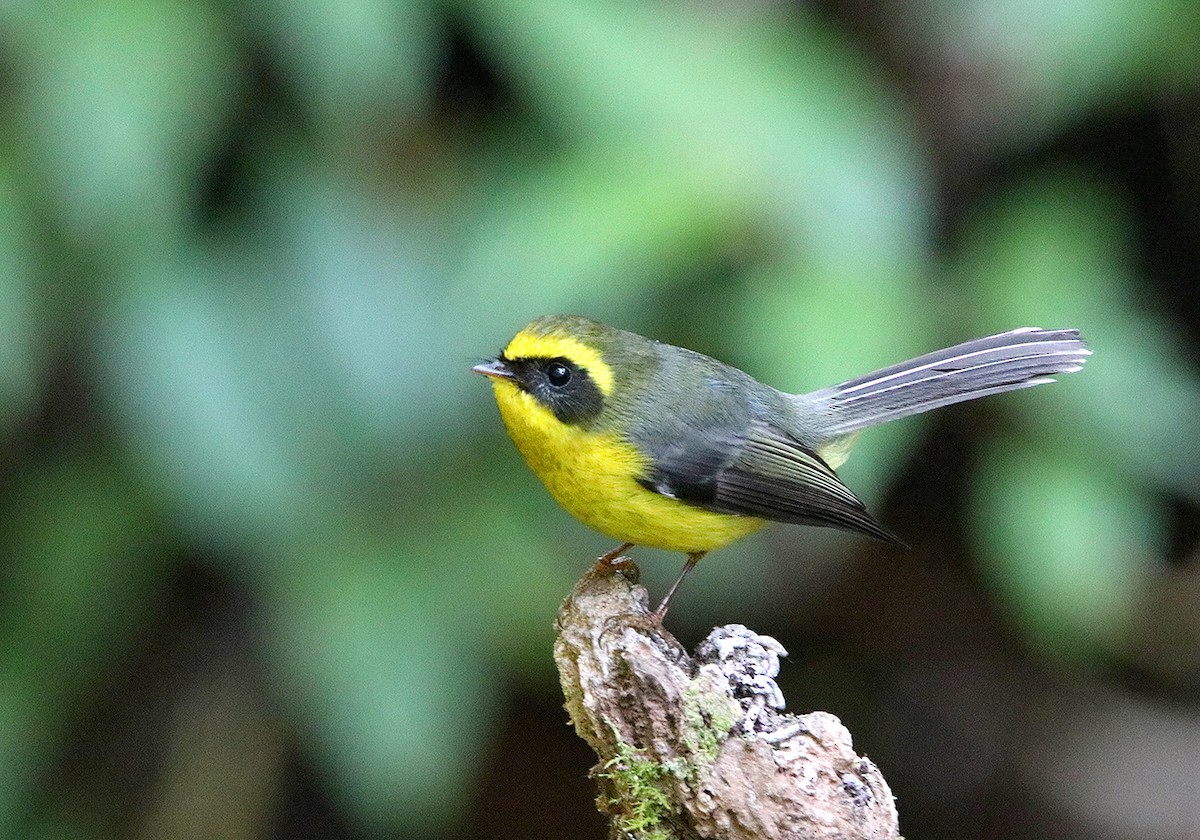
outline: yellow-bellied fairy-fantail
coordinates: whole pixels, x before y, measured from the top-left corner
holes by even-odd
[[[785,394],[716,359],[577,316],[548,316],[537,319],[520,331],[496,358],[472,369],[491,378],[502,417],[520,453],[562,506],[587,525],[626,544],[604,556],[610,560],[635,543],[688,553],[687,564],[656,612],[661,619],[681,579],[703,555],[758,530],[771,521],[842,528],[897,543],[833,472],[846,459],[853,437],[863,428],[962,401],[1048,382],[1050,375],[1078,371],[1090,353],[1075,330],[1018,329],[956,345],[820,390],[802,394]]]

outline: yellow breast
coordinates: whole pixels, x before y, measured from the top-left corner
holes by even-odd
[[[616,433],[591,431],[561,422],[549,410],[508,380],[493,379],[493,388],[504,421],[517,449],[560,504],[585,524],[619,541],[682,552],[704,552],[718,549],[762,528],[768,522],[757,518],[706,511],[643,488],[636,480],[647,473],[646,457]]]

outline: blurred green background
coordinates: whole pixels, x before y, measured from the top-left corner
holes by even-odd
[[[506,440],[487,384],[467,371],[536,315],[573,310],[720,357],[783,389],[809,390],[969,337],[1022,325],[1081,328],[1096,352],[1085,371],[1050,385],[868,432],[842,474],[912,552],[818,529],[777,528],[705,560],[675,603],[669,625],[687,643],[732,620],[774,635],[792,652],[783,676],[791,708],[838,713],[896,790],[905,835],[924,838],[1176,838],[1196,835],[1200,809],[1200,7],[1192,0],[915,0],[911,2],[685,2],[681,0],[69,0],[10,3],[0,17],[0,837],[75,840],[114,838],[602,838],[584,747],[567,727],[551,658],[553,614],[576,578],[610,544],[558,510]],[[638,550],[649,587],[660,593],[682,558]]]

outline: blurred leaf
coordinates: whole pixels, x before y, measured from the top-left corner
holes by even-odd
[[[582,310],[602,318],[619,312],[623,304],[635,309],[637,296],[674,273],[692,266],[710,251],[728,228],[738,197],[714,195],[687,174],[681,162],[665,160],[633,148],[611,143],[578,145],[539,166],[530,162],[480,192],[486,192],[449,305],[477,323],[510,323],[514,329],[541,313]]]
[[[1038,644],[1055,652],[1075,655],[1119,647],[1155,562],[1162,556],[1165,536],[1161,515],[1136,485],[1114,473],[1105,463],[1079,458],[1040,445],[1034,440],[1003,438],[990,443],[982,458],[971,509],[973,527],[985,574],[1007,603],[1013,607],[1024,629]]]
[[[472,317],[447,307],[433,267],[440,257],[437,219],[363,198],[323,171],[294,158],[286,171],[299,173],[264,184],[264,206],[272,211],[254,236],[214,238],[160,261],[148,261],[115,296],[101,326],[101,369],[108,402],[136,443],[134,450],[204,539],[279,547],[305,542],[316,521],[377,514],[380,484],[397,471],[420,469],[438,457],[451,429],[467,429],[492,401],[482,380],[469,374],[469,364],[501,340],[501,335],[465,335]]]
[[[940,0],[908,7],[908,27],[924,33],[934,44],[923,47],[943,56],[951,67],[966,68],[989,82],[978,91],[989,99],[974,113],[981,124],[980,139],[985,142],[1030,143],[1106,103],[1124,100],[1179,77],[1193,78],[1200,63],[1200,7],[1189,0],[1068,0],[1057,2],[1031,2],[1027,0]]]
[[[477,650],[486,643],[488,655],[533,673],[548,673],[553,664],[550,655],[555,614],[576,580],[610,544],[571,517],[553,501],[506,439],[500,441],[503,451],[479,456],[479,464],[460,464],[461,469],[428,490],[423,510],[407,510],[392,547],[397,556],[409,559],[412,591],[430,595],[445,588],[445,600],[458,603],[476,627],[469,640]]]
[[[868,269],[883,277],[912,270],[922,245],[927,200],[904,118],[844,43],[802,15],[782,21],[730,14],[703,14],[695,7],[619,2],[544,0],[478,0],[466,4],[484,38],[529,94],[580,140],[633,149],[686,185],[673,188],[680,194],[696,196],[711,206],[700,218],[729,218],[730,207],[745,216],[743,224],[759,225],[787,251],[800,251],[821,268],[843,276]],[[645,195],[646,208],[658,206],[654,195]]]
[[[107,396],[132,438],[136,454],[185,513],[201,539],[228,545],[230,537],[273,545],[294,537],[311,517],[331,507],[324,485],[311,472],[314,461],[329,444],[309,422],[292,347],[280,339],[297,324],[279,318],[267,286],[258,281],[235,286],[233,272],[221,279],[216,261],[189,259],[173,264],[147,266],[139,282],[128,287],[107,315],[101,353]]]
[[[276,801],[290,746],[275,708],[266,709],[256,675],[236,643],[223,642],[221,650],[204,662],[192,661],[184,672],[176,675],[171,686],[175,702],[165,728],[153,792],[139,810],[137,836],[142,840],[185,840],[215,837],[243,840],[264,836],[276,821],[271,805]]]
[[[157,523],[140,495],[107,457],[79,454],[43,466],[44,470],[20,487],[10,503],[11,533],[4,550],[0,591],[4,609],[0,609],[0,826],[15,826],[25,816],[35,788],[58,755],[59,740],[76,721],[72,717],[98,675],[148,620],[149,598],[160,570],[156,559],[162,551]]]
[[[398,201],[300,155],[282,155],[271,164],[272,176],[263,180],[264,206],[272,211],[253,247],[259,251],[263,269],[270,273],[276,306],[300,327],[290,352],[306,359],[295,373],[310,385],[310,410],[294,420],[324,426],[335,419],[342,428],[341,439],[366,451],[343,453],[418,465],[428,457],[424,446],[436,443],[459,420],[465,401],[478,395],[476,378],[466,374],[471,360],[500,339],[465,331],[471,313],[448,306],[443,276],[457,246],[454,202]]]
[[[272,639],[280,668],[280,699],[296,714],[342,794],[348,798],[357,817],[376,830],[390,834],[402,825],[409,832],[426,832],[445,825],[458,812],[481,739],[497,698],[489,683],[474,608],[447,585],[419,589],[408,570],[427,559],[397,557],[370,545],[312,545],[307,554],[286,561],[287,574],[276,576],[270,594],[274,626]]]
[[[45,360],[44,314],[37,291],[38,279],[34,262],[35,237],[26,199],[13,173],[13,163],[6,155],[0,162],[0,430],[5,430],[32,408]]]
[[[23,836],[24,840],[113,840],[113,834],[100,828],[85,815],[77,813],[74,808],[64,808],[63,810],[40,818]]]
[[[1025,183],[987,206],[974,221],[965,245],[960,269],[973,292],[973,311],[982,331],[1024,325],[1079,327],[1094,352],[1083,371],[1068,377],[1050,393],[1041,390],[1007,403],[1044,434],[1088,447],[1093,457],[1118,465],[1130,474],[1158,481],[1195,500],[1200,500],[1200,385],[1180,338],[1172,332],[1132,276],[1127,217],[1113,196],[1091,180],[1066,173]]]
[[[161,237],[177,234],[198,186],[197,166],[215,140],[215,133],[228,110],[233,79],[230,39],[209,5],[188,0],[73,0],[48,5],[28,4],[19,17],[20,72],[25,83],[18,87],[31,158],[72,235],[103,250],[118,246],[144,248]]]
[[[417,0],[258,0],[250,5],[259,26],[269,31],[279,42],[278,57],[300,89],[304,103],[315,111],[326,133],[339,132],[413,112],[431,93],[438,35],[433,4]]]

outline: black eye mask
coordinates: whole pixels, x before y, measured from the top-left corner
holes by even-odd
[[[553,412],[556,418],[564,423],[573,425],[587,423],[599,416],[604,406],[604,397],[593,379],[585,368],[564,357],[542,358],[502,359],[506,366],[512,373],[517,384]]]

